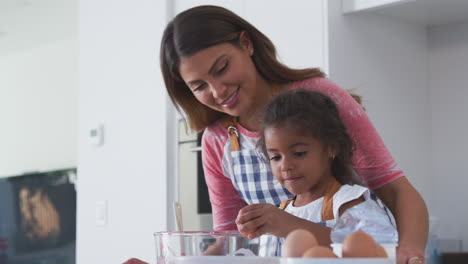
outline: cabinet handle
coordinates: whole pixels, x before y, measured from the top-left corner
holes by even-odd
[[[202,148],[201,146],[197,146],[197,147],[190,148],[189,151],[192,152],[199,152],[203,149]]]

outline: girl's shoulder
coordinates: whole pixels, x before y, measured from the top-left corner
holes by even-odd
[[[346,184],[341,186],[341,187],[338,191],[334,196],[334,201],[338,202],[339,203],[345,203],[352,200],[356,199],[362,196],[364,196],[364,198],[368,198],[367,197],[370,192],[369,189],[363,186],[357,184],[351,185]]]
[[[365,187],[356,184],[352,185],[351,185],[346,184],[341,186],[337,193],[335,193],[333,200],[333,213],[335,217],[335,219],[338,219],[341,206],[358,199],[362,197],[363,197],[366,201],[369,194],[369,190]]]

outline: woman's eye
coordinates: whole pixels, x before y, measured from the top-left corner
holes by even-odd
[[[206,86],[206,84],[202,84],[198,86],[192,90],[193,92],[200,91]]]
[[[224,72],[227,68],[229,63],[227,62],[224,63],[224,64],[217,72],[218,75]]]

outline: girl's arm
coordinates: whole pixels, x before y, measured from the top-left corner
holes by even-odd
[[[297,229],[303,229],[307,230],[312,233],[316,237],[317,241],[321,246],[330,247],[331,242],[331,238],[330,234],[331,232],[331,228],[329,228],[320,224],[314,223],[310,221],[294,216],[292,217],[297,218],[294,220],[295,224],[294,223],[294,228],[290,228],[289,232],[286,235],[290,232]]]
[[[269,233],[278,237],[285,237],[292,231],[298,229],[304,229],[309,231],[314,234],[319,244],[323,246],[329,247],[331,242],[330,234],[331,229],[322,225],[297,217],[282,210],[270,204],[254,204],[245,207],[240,211],[236,221],[239,231],[244,234],[248,234],[248,238],[252,239],[267,233]]]
[[[395,217],[399,234],[398,257],[398,264],[406,264],[411,257],[418,257],[424,260],[424,253],[426,245],[428,233],[428,211],[424,201],[417,191],[415,190],[406,177],[401,177],[393,181],[382,186],[374,191],[377,195],[386,205],[391,211]]]

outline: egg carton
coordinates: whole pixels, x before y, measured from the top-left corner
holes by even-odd
[[[389,259],[393,260],[393,263],[396,263],[395,258],[396,260],[396,252],[397,244],[393,243],[384,243],[379,245],[383,248]],[[342,257],[342,250],[343,244],[341,243],[332,243],[331,246],[334,254],[340,258]]]
[[[394,260],[389,258],[316,258],[312,259],[302,258],[280,258],[280,262],[276,264],[395,264]]]
[[[158,262],[157,264],[233,264],[395,264],[394,260],[389,258],[313,258],[315,259],[307,258],[293,258],[271,257],[247,257],[225,256],[196,256],[192,257],[173,257],[163,262]]]

